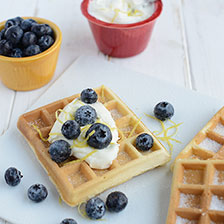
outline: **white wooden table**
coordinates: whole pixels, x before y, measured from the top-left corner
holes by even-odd
[[[195,90],[201,93],[220,98],[223,97],[224,89],[223,90],[224,76],[223,62],[224,50],[224,0],[163,0],[164,4],[164,10],[155,27],[153,35],[149,46],[143,53],[135,57],[124,59],[109,58],[98,51],[94,41],[86,19],[82,16],[80,9],[81,0],[6,0],[0,0],[1,6],[0,21],[17,16],[34,16],[43,17],[53,21],[61,28],[63,35],[63,41],[56,71],[54,78],[49,84],[38,90],[26,92],[18,92],[10,90],[5,87],[0,83],[0,135],[3,135],[6,130],[10,127],[12,118],[17,117],[32,105],[38,98],[65,70],[76,58],[82,54],[93,55],[143,73],[157,77],[164,80],[168,80],[180,86]],[[0,219],[0,224],[7,223]]]

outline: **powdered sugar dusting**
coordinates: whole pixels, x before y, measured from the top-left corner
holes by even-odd
[[[215,132],[221,135],[222,136],[224,136],[224,125],[223,125],[220,123],[216,124],[218,125],[212,130]]]
[[[224,211],[224,197],[215,195],[213,195],[212,198],[210,206],[210,209],[213,210]]]
[[[181,193],[180,195],[179,206],[181,208],[190,208],[188,207],[200,208],[200,195],[188,194]]]
[[[191,220],[183,218],[179,216],[177,216],[176,220],[176,224],[198,224],[198,221],[196,220]]]
[[[209,138],[205,138],[199,145],[201,148],[211,151],[215,153],[217,153],[222,146],[222,145],[215,141]]]
[[[213,184],[216,185],[224,185],[224,171],[220,171],[216,170],[214,176]]]

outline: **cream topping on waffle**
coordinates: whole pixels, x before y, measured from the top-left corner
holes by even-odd
[[[110,112],[106,109],[102,103],[98,102],[89,105],[96,110],[97,114],[97,122],[106,124],[111,130],[112,134],[112,140],[109,146],[104,149],[98,150],[90,156],[85,160],[90,166],[92,168],[101,169],[105,169],[109,167],[114,159],[116,159],[119,149],[119,145],[117,142],[119,138],[118,135],[118,131],[115,122],[112,117]],[[88,126],[81,127],[81,133],[79,137],[75,141],[67,139],[61,135],[61,128],[64,122],[68,120],[74,119],[73,117],[77,109],[82,106],[86,104],[76,98],[75,100],[68,104],[61,112],[54,124],[52,128],[50,133],[49,142],[51,143],[57,140],[64,140],[68,142],[72,147],[72,153],[75,157],[80,159],[84,157],[95,150],[95,149],[87,145],[85,140],[85,135],[90,125]],[[60,135],[51,135],[51,133],[60,133]]]
[[[154,12],[155,11],[154,0],[90,0],[88,10],[89,14],[102,21],[111,23],[122,24],[127,24],[139,22],[144,20],[150,17]]]

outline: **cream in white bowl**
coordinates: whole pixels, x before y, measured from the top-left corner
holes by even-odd
[[[110,23],[121,24],[127,24],[136,23],[147,19],[152,16],[152,15],[155,11],[155,7],[154,0],[90,0],[89,3],[88,10],[89,14],[99,20]]]

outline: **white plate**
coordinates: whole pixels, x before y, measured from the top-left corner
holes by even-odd
[[[128,70],[114,64],[92,57],[81,57],[76,61],[34,105],[33,109],[59,99],[79,92],[86,87],[96,87],[103,84],[109,87],[120,96],[123,101],[136,113],[151,130],[159,130],[158,124],[145,116],[144,113],[152,113],[154,106],[157,102],[165,100],[171,102],[175,108],[175,115],[173,119],[176,123],[185,122],[180,128],[177,137],[183,144],[175,144],[174,153],[175,157],[189,141],[205,124],[224,103],[219,100],[210,98],[157,79]],[[0,138],[1,153],[0,162],[0,217],[12,222],[20,224],[54,224],[59,223],[65,218],[71,217],[76,219],[79,224],[100,223],[97,221],[90,221],[83,218],[79,215],[76,208],[71,208],[65,204],[59,204],[58,195],[56,190],[43,169],[39,164],[31,150],[16,128],[16,120],[12,127],[5,135]],[[110,191],[119,190],[125,193],[128,197],[129,203],[126,209],[122,212],[118,214],[112,214],[106,213],[104,223],[111,224],[134,224],[138,223],[145,224],[161,224],[165,223],[169,201],[169,197],[172,175],[168,165],[148,172],[137,177],[119,186],[107,191],[100,195],[104,200]],[[49,196],[45,201],[38,204],[32,203],[27,197],[27,188],[35,183],[42,183],[48,188]],[[14,166],[21,170],[24,176],[19,186],[15,187],[9,187],[5,182],[3,177],[6,169],[11,166]]]

